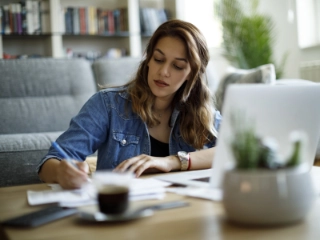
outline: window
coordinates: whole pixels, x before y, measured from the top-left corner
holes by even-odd
[[[184,20],[192,23],[199,28],[200,31],[202,32],[206,39],[209,49],[220,47],[222,42],[222,32],[219,21],[215,18],[214,13],[214,0],[196,0],[198,1],[190,0],[178,1],[181,3],[180,8],[181,13],[179,17]]]
[[[298,39],[300,48],[303,48],[315,46],[320,46],[320,0],[296,0],[297,21],[298,33]]]

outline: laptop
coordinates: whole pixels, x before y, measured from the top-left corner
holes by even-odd
[[[229,145],[233,136],[230,118],[234,111],[240,111],[244,113],[247,119],[252,120],[257,134],[262,137],[272,137],[278,142],[278,153],[282,156],[287,156],[292,150],[292,144],[290,143],[289,136],[293,131],[304,131],[307,137],[307,142],[302,161],[307,162],[311,169],[313,164],[320,134],[320,85],[278,85],[246,84],[235,84],[228,87],[226,93],[222,113],[223,118],[221,124],[214,157],[211,169],[186,172],[172,173],[165,174],[155,178],[177,184],[189,186],[212,188],[221,188],[223,177],[225,170],[234,164],[234,160]]]

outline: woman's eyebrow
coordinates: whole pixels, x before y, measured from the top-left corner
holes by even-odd
[[[183,58],[175,58],[176,60],[183,61],[187,63],[188,62],[187,59]],[[156,48],[155,51],[157,51],[161,54],[165,56],[165,55],[160,49]]]

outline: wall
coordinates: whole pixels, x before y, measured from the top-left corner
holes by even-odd
[[[305,61],[309,61],[320,60],[320,45],[301,49],[299,48],[296,15],[292,23],[289,23],[287,19],[288,15],[288,8],[290,5],[294,13],[296,13],[296,0],[260,0],[260,7],[261,11],[271,15],[274,20],[276,24],[277,37],[277,41],[275,47],[276,58],[279,62],[280,57],[284,50],[289,50],[289,55],[287,64],[285,70],[285,77],[290,78],[300,77],[299,71],[300,63]]]
[[[300,52],[301,58],[301,62],[308,61],[320,60],[320,31],[315,31],[315,29],[320,29],[320,0],[292,0],[296,3],[297,11],[300,15],[296,18],[302,17],[299,19],[300,25],[298,23],[298,32],[300,28],[303,33],[300,37],[302,43],[305,47],[302,48]],[[316,18],[319,18],[318,22],[313,20]]]
[[[179,4],[179,18],[186,21],[190,22],[196,26],[203,34],[206,39],[210,54],[210,59],[211,61],[210,66],[212,78],[215,80],[212,87],[215,89],[218,83],[225,74],[230,63],[222,56],[222,50],[220,47],[222,40],[222,33],[219,24],[217,20],[214,16],[214,0],[182,0],[178,1],[176,0]]]
[[[300,53],[301,57],[301,62],[305,61],[309,61],[320,60],[320,46],[316,46],[312,47],[301,49]]]
[[[276,63],[280,63],[282,56],[287,50],[289,54],[287,60],[284,71],[284,74],[282,78],[299,78],[300,76],[299,70],[300,60],[300,50],[298,44],[296,17],[292,22],[288,21],[288,12],[290,5],[295,14],[295,6],[294,1],[288,0],[260,0],[259,9],[263,13],[268,14],[273,20],[275,24],[275,36],[274,55]]]

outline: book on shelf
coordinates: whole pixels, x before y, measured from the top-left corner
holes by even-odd
[[[109,10],[107,11],[108,25],[106,29],[106,33],[110,34],[114,34],[115,32],[115,26],[114,15],[112,10]]]
[[[79,20],[80,34],[87,34],[87,8],[83,7],[79,7]]]
[[[15,4],[9,4],[9,24],[11,31],[11,33],[16,33],[16,24],[15,20],[16,22],[15,15]]]
[[[129,31],[128,20],[128,9],[126,8],[120,8],[120,29],[122,32],[126,32]]]
[[[108,14],[106,10],[99,8],[97,10],[97,14],[98,30],[98,34],[105,34],[105,33],[107,26],[107,21],[104,19],[107,19]]]
[[[98,8],[94,6],[87,7],[66,7],[61,8],[61,13],[57,20],[59,23],[60,28],[58,32],[70,34],[87,34],[94,35],[98,34],[102,35],[106,34],[111,35],[117,33],[128,31],[128,12],[127,8],[108,9]],[[8,34],[15,33],[18,34],[43,34],[51,33],[50,4],[49,0],[20,0],[19,3],[8,4],[1,7],[1,34]]]
[[[21,34],[22,32],[22,25],[21,10],[21,5],[19,4],[15,4],[15,14],[16,22],[15,20],[16,26],[16,33]]]
[[[80,34],[80,23],[79,12],[79,8],[74,7],[73,10],[73,22],[72,20],[73,24],[73,34]]]
[[[49,1],[40,1],[40,17],[41,33],[46,34],[50,33],[51,31],[51,25],[50,14],[50,10]]]
[[[16,29],[15,16],[15,4],[9,4],[9,11],[8,9],[9,17],[9,24],[11,33],[16,33]]]
[[[2,20],[3,12],[2,7],[0,7],[0,34],[3,34],[3,24]]]
[[[88,11],[88,16],[89,14],[88,21],[88,26],[89,24],[88,32],[90,35],[94,35],[97,34],[98,30],[97,21],[97,8],[94,6],[89,6]]]
[[[32,34],[34,33],[33,20],[33,5],[32,0],[26,0],[26,16],[27,28],[27,32],[28,34]]]
[[[32,1],[32,18],[33,30],[33,34],[40,34],[41,32],[41,27],[40,10],[40,2],[38,1]]]
[[[148,8],[140,8],[140,12],[139,10],[140,16],[140,21],[141,31],[142,33],[151,35],[158,27],[160,25],[169,19],[168,12],[166,9]]]
[[[2,14],[1,19],[2,24],[1,27],[1,34],[31,34],[50,33],[50,17],[49,0],[21,0],[16,3],[11,3],[6,5],[0,6]]]
[[[68,34],[72,34],[73,32],[73,8],[69,7],[68,7],[66,8],[65,9],[65,14],[64,12],[65,20],[65,33]]]
[[[127,8],[107,9],[97,7],[93,6],[83,7],[69,7],[64,8],[63,16],[64,15],[66,34],[82,34],[97,35],[95,34],[104,35],[104,34],[111,35],[117,33],[124,32],[128,32],[128,12]]]
[[[23,34],[27,33],[27,15],[26,2],[24,1],[20,1],[21,9],[21,27],[22,33],[25,33]]]
[[[120,28],[120,9],[115,9],[114,11],[113,9],[114,24],[114,30],[115,32],[119,32],[121,31]]]
[[[9,13],[9,5],[4,5],[2,8],[2,15],[3,25],[2,23],[3,33],[6,34],[11,34],[10,20]]]

